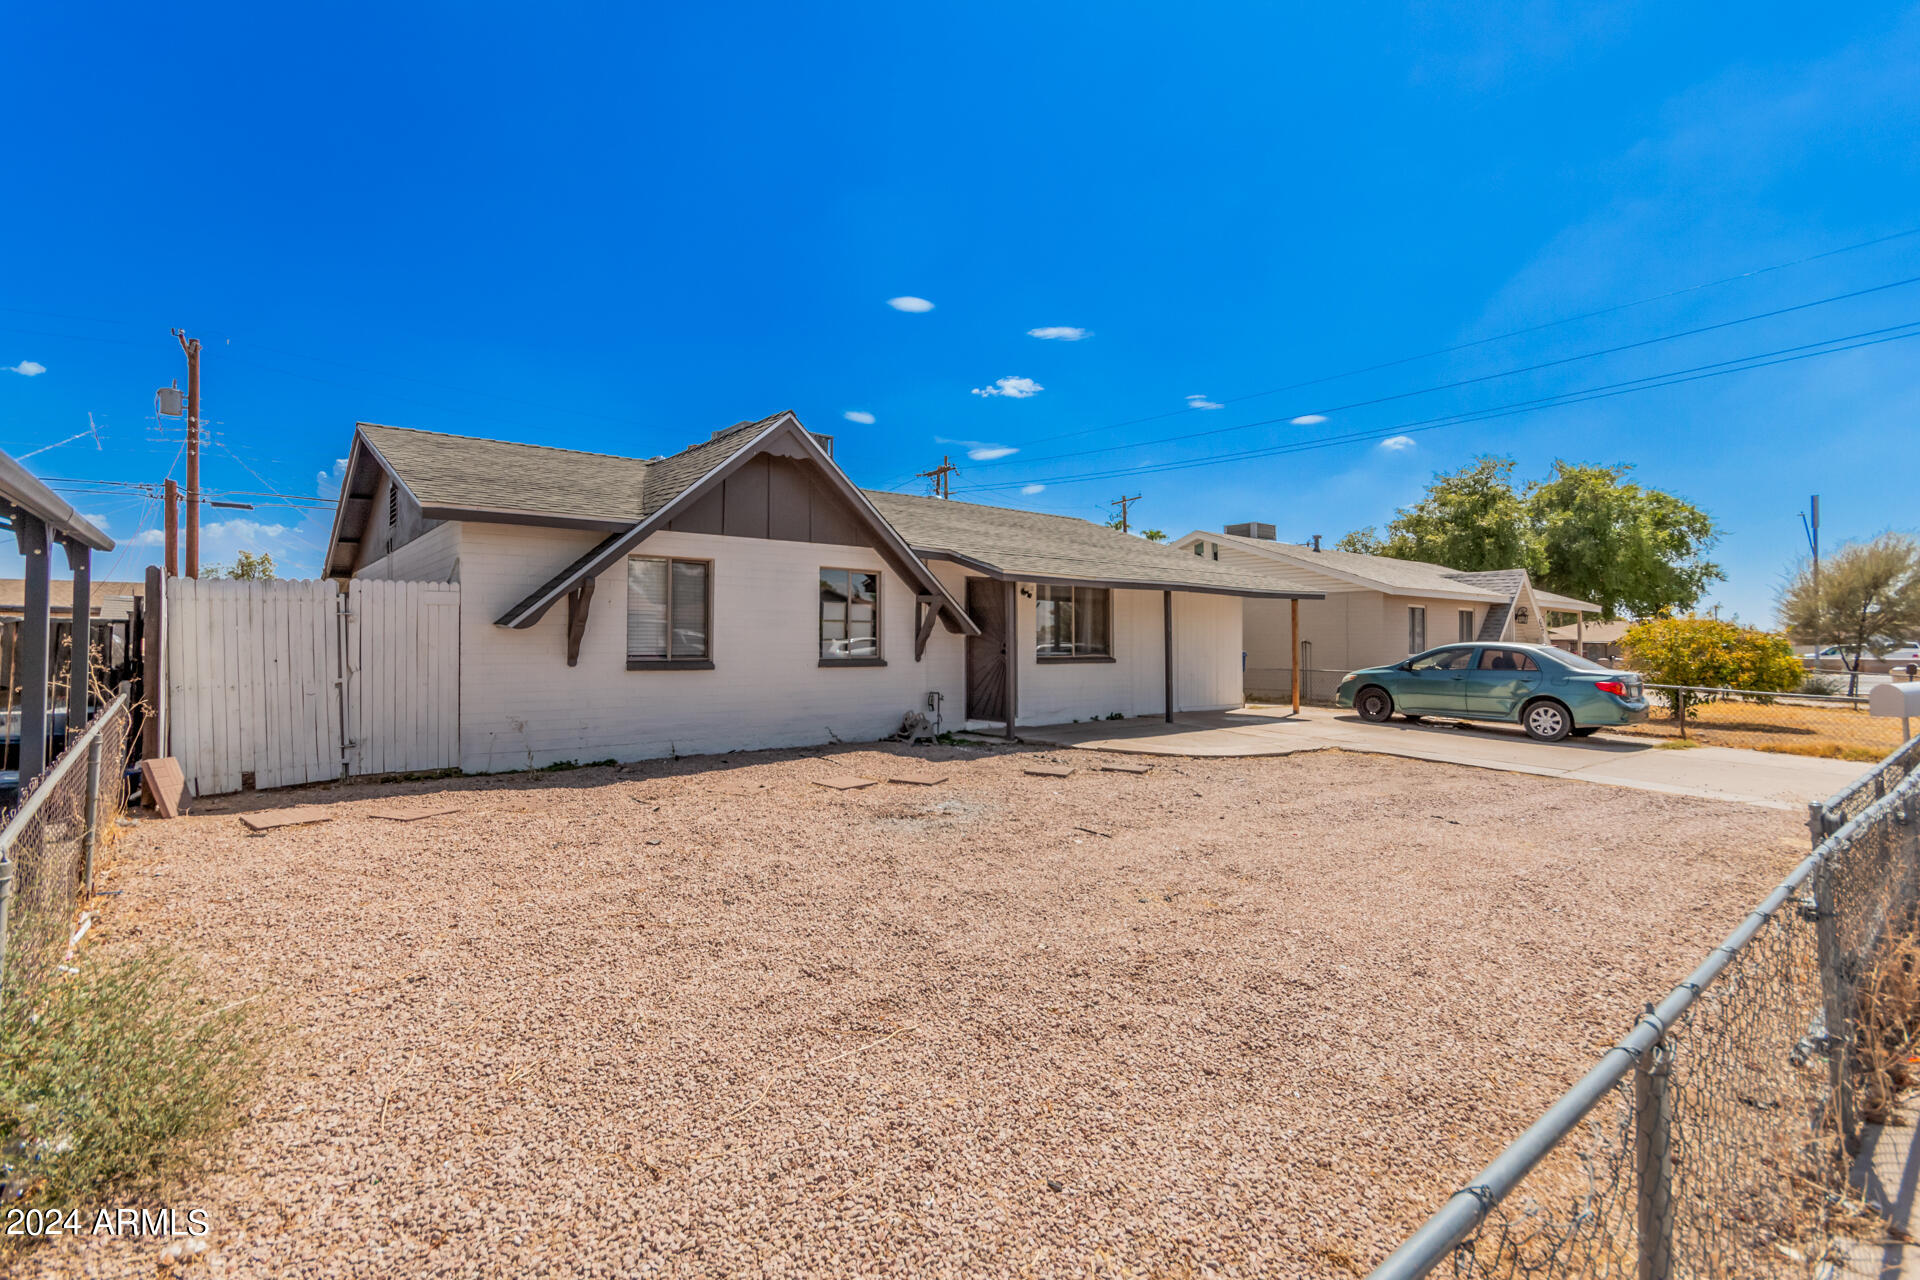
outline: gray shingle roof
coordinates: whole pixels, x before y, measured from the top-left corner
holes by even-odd
[[[1318,595],[1271,575],[1234,570],[1082,519],[869,489],[864,494],[918,553],[948,552],[1015,578],[1054,579],[1254,595]]]
[[[759,429],[784,415],[777,414],[755,422],[739,423],[709,440],[654,461],[612,455],[431,432],[374,424],[360,424],[359,430],[401,478],[423,506],[468,508],[576,517],[631,523],[655,512],[733,455]]]
[[[638,520],[648,464],[640,459],[363,423],[358,429],[423,505],[554,514],[618,521]]]
[[[1526,571],[1519,569],[1466,572],[1444,570],[1445,574],[1459,582],[1481,587],[1495,592],[1505,599],[1511,600],[1527,580]]]
[[[1512,597],[1512,589],[1505,591],[1462,580],[1463,574],[1441,565],[1367,554],[1334,550],[1313,551],[1309,546],[1232,535],[1207,533],[1206,538],[1265,552],[1312,569],[1364,579],[1393,594],[1418,595],[1438,593],[1447,596],[1461,596],[1490,601],[1505,601]]]

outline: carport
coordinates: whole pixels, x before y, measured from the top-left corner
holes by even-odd
[[[51,664],[51,554],[55,545],[63,550],[73,585],[73,601],[90,600],[91,554],[113,550],[115,543],[10,456],[0,452],[0,516],[12,532],[24,563],[24,608],[18,644],[17,666],[20,703],[7,711],[4,737],[18,743],[14,770],[0,771],[0,792],[23,793],[45,769],[57,718],[50,704]],[[88,714],[88,681],[86,677],[85,626],[76,630],[75,674],[68,682],[68,698],[60,729],[61,736],[70,737],[86,725]]]

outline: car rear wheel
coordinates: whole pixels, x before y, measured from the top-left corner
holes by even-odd
[[[1564,705],[1550,699],[1542,699],[1528,705],[1523,711],[1522,722],[1530,737],[1540,741],[1559,741],[1567,738],[1574,728],[1570,714]]]
[[[1362,719],[1377,723],[1387,721],[1392,716],[1393,704],[1390,695],[1384,690],[1376,686],[1370,686],[1360,692],[1355,701],[1355,708]]]

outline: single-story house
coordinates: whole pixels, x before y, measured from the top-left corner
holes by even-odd
[[[460,765],[471,772],[516,769],[569,760],[629,759],[884,738],[917,712],[947,728],[1020,726],[1242,705],[1242,598],[1286,599],[1300,591],[1236,567],[1211,564],[1083,520],[857,488],[832,457],[832,439],[808,432],[791,412],[736,425],[672,456],[639,459],[366,424],[357,425],[325,562],[327,575],[460,583]]]
[[[1440,565],[1344,551],[1278,541],[1271,523],[1227,525],[1225,532],[1192,531],[1172,544],[1176,551],[1199,562],[1237,570],[1323,597],[1294,603],[1250,596],[1245,602],[1246,686],[1249,697],[1284,698],[1291,693],[1297,625],[1301,697],[1320,700],[1331,697],[1341,677],[1350,670],[1395,662],[1430,647],[1455,641],[1513,641],[1547,644],[1547,613],[1598,614],[1599,606],[1535,588],[1524,568],[1466,573]]]

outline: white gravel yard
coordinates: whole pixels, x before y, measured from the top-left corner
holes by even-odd
[[[1785,812],[1416,761],[1341,754],[1213,760],[854,747],[393,785],[344,785],[207,802],[189,819],[144,822],[117,846],[104,935],[159,937],[191,951],[289,1036],[227,1162],[169,1203],[210,1210],[212,1248],[187,1271],[242,1276],[1338,1276],[1363,1273],[1571,1081],[1801,856],[1805,830]],[[152,1275],[161,1243],[73,1239],[28,1254],[26,1275]],[[296,803],[329,805],[333,822],[250,835],[235,814]],[[846,772],[879,778],[931,761],[949,782],[832,792],[808,780]],[[399,798],[452,801],[457,813],[404,825],[368,816]],[[1075,766],[1065,779],[1023,773],[1042,758]],[[1130,759],[1153,766],[1141,776],[1097,770]]]

